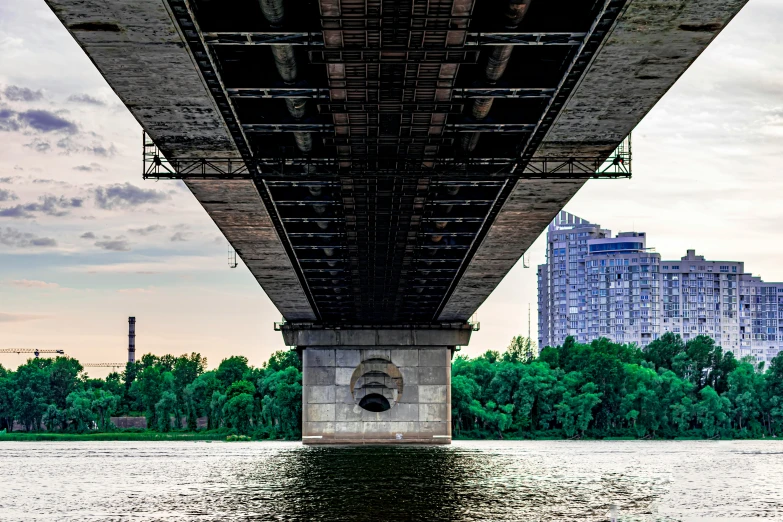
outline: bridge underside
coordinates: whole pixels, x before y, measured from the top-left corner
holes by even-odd
[[[378,345],[383,331],[462,332],[470,317],[553,218],[589,178],[627,176],[627,157],[612,152],[747,0],[275,0],[46,0],[153,140],[145,149],[153,160],[159,147],[166,161],[150,163],[146,177],[183,178],[295,331],[369,330],[378,334],[367,346],[293,344],[339,358],[340,348],[356,352],[372,378],[359,381],[360,395],[375,385],[412,401],[411,388],[404,392],[378,359],[394,364],[395,343]],[[308,375],[328,375],[312,400],[339,401],[335,367]],[[448,333],[436,343],[397,338],[401,344],[449,353],[455,343]],[[334,419],[339,407],[306,407],[305,414]],[[447,406],[435,435],[450,436]],[[417,406],[419,412],[437,412],[439,407]],[[392,397],[373,398],[376,407]]]

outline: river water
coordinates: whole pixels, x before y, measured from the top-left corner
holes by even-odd
[[[338,521],[611,520],[783,520],[783,441],[718,442],[700,441],[588,441],[458,442],[446,447],[304,447],[298,443],[114,442],[0,442],[0,521],[35,520],[165,521],[262,520]]]

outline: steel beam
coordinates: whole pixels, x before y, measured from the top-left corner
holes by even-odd
[[[203,33],[204,41],[211,46],[242,46],[285,45],[304,46],[312,48],[324,48],[323,31],[255,31],[253,32],[211,32]],[[527,46],[574,46],[581,45],[587,34],[583,32],[467,32],[465,46],[513,45]],[[367,50],[378,51],[378,47],[348,46],[339,48],[345,50]],[[409,49],[409,51],[434,50],[443,48],[418,47]],[[366,32],[380,31],[378,29],[365,29]]]

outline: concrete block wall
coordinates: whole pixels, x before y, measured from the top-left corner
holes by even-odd
[[[407,348],[374,346],[370,348],[350,347],[308,347],[303,350],[303,442],[308,444],[341,443],[409,443],[446,444],[451,442],[451,347],[413,347]],[[360,407],[356,396],[351,393],[351,381],[357,368],[362,362],[380,359],[389,361],[398,368],[402,376],[401,391],[389,411],[371,412]]]

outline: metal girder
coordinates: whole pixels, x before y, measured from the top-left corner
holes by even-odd
[[[232,46],[285,45],[304,46],[314,48],[324,48],[323,31],[255,31],[253,32],[211,32],[203,33],[204,41],[211,46]],[[573,46],[582,44],[587,33],[581,32],[467,32],[465,46],[514,45],[553,46]],[[370,48],[362,46],[343,46],[340,50],[367,50],[378,51],[378,48]],[[428,49],[444,49],[440,48],[419,47],[409,49],[409,51]],[[368,32],[379,29],[364,29]]]
[[[543,33],[499,32],[486,32],[472,33],[468,32],[465,46],[508,45],[558,46],[570,46],[581,45],[587,33],[559,33],[555,32]]]
[[[478,62],[480,51],[443,48],[434,49],[422,48],[375,48],[361,49],[339,48],[335,49],[312,50],[308,51],[310,64],[324,64],[341,63],[345,64],[392,63],[419,63],[423,62],[445,64],[474,64]]]
[[[303,98],[323,100],[330,100],[330,88],[274,86],[272,87],[246,88],[227,88],[226,90],[232,99],[266,99],[289,98]],[[486,97],[516,99],[544,99],[552,97],[557,90],[553,88],[526,88],[495,86],[456,88],[452,89],[452,98],[457,99],[486,98]],[[370,91],[377,91],[377,89],[366,89]]]
[[[245,133],[271,133],[294,132],[329,132],[334,130],[334,125],[329,123],[289,122],[291,123],[275,123],[253,124],[243,124],[242,127]]]
[[[485,97],[518,99],[525,98],[551,98],[555,93],[557,89],[549,88],[520,88],[496,86],[487,86],[483,87],[456,88],[452,90],[452,95],[455,99],[478,98],[487,98]]]
[[[529,133],[534,131],[537,125],[533,124],[509,123],[491,122],[481,121],[483,122],[464,122],[444,125],[447,131],[458,132],[482,132],[505,133]]]
[[[330,100],[329,88],[292,87],[282,86],[277,87],[255,88],[227,88],[226,90],[230,98],[249,99],[265,99],[288,98],[306,98]]]
[[[336,178],[347,173],[362,172],[362,176],[375,177],[410,175],[426,175],[444,179],[438,183],[502,183],[499,179],[507,177],[514,171],[514,176],[524,179],[573,179],[626,178],[631,177],[631,136],[627,137],[613,154],[606,158],[533,158],[520,174],[515,161],[510,158],[435,158],[428,167],[423,166],[421,160],[408,160],[397,158],[351,159],[348,167],[340,167],[341,159],[330,157],[258,157],[251,162],[253,169],[249,169],[246,161],[227,158],[182,158],[166,159],[144,132],[143,139],[143,179],[208,179],[217,180],[271,178],[278,177],[303,179],[267,180],[271,187],[276,183],[309,185],[318,184],[333,184]],[[476,178],[497,178],[477,182]],[[397,168],[385,165],[396,162]],[[460,178],[473,178],[461,182]]]

